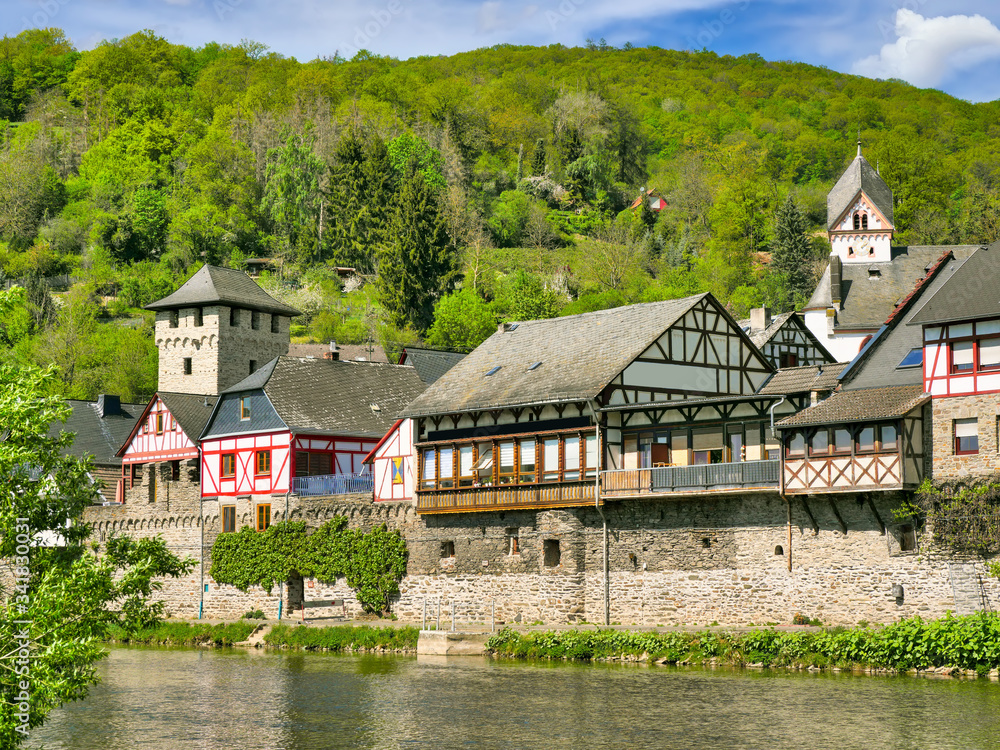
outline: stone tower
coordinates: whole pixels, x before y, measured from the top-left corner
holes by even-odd
[[[862,156],[859,140],[857,155],[828,195],[828,235],[832,249],[832,255],[839,257],[842,263],[883,263],[892,261],[891,245],[894,228],[893,221],[893,193],[876,169]]]
[[[158,391],[214,395],[243,379],[276,356],[287,354],[290,340],[289,327],[291,317],[299,315],[299,311],[272,298],[242,271],[206,265],[199,270],[176,292],[145,307],[156,312],[155,339],[159,354]]]

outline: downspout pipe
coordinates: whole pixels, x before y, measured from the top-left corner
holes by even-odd
[[[776,437],[775,429],[774,416],[774,410],[779,406],[786,401],[786,396],[781,396],[780,400],[771,405],[769,409],[770,421],[770,431],[772,437]]]
[[[602,519],[602,578],[604,617],[604,626],[610,626],[610,597],[609,574],[609,532],[608,523],[600,502],[600,475],[603,462],[603,447],[601,437],[601,427],[593,403],[587,402],[594,420],[597,445],[598,464],[595,473],[595,508]]]

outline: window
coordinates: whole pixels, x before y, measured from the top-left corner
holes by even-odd
[[[598,465],[597,434],[586,436],[584,440],[585,444],[584,459],[585,457],[585,477],[591,479],[595,478]]]
[[[536,444],[534,439],[520,441],[519,446],[519,464],[520,466],[518,479],[519,483],[534,483],[536,476]]]
[[[979,449],[978,434],[978,418],[968,418],[966,419],[959,419],[954,421],[954,441],[956,454],[977,454]]]
[[[838,428],[833,430],[834,439],[833,448],[833,453],[846,454],[850,454],[853,442],[850,430],[843,428]]]
[[[276,334],[280,332],[280,316],[272,314],[270,324],[271,333]]]
[[[248,421],[251,417],[251,410],[250,408],[251,404],[249,396],[241,396],[239,399],[239,412],[241,421]]]
[[[258,330],[260,326],[260,314],[257,310],[252,310],[250,314],[251,318],[251,330]]]
[[[502,366],[494,366],[485,373],[485,376],[488,377],[493,375],[500,371],[501,367]]]
[[[423,468],[421,486],[428,489],[436,487],[436,451],[433,449],[425,449],[423,452]]]
[[[249,374],[253,374],[257,369],[257,361],[253,359],[249,360]]]
[[[861,222],[860,213],[855,213],[853,216],[853,229],[857,230],[861,228]]]
[[[794,432],[787,438],[786,449],[786,455],[790,457],[805,456],[805,438],[803,433],[799,432]]]
[[[450,540],[442,542],[440,556],[442,558],[455,558],[455,544],[453,540]]]
[[[168,312],[169,328],[177,328],[179,324],[179,310],[172,310]]]
[[[546,539],[543,543],[543,561],[545,567],[558,567],[561,561],[560,542],[555,539]]]
[[[515,443],[512,441],[504,441],[499,444],[499,484],[510,484],[516,482],[515,455]]]
[[[222,527],[221,531],[225,533],[231,532],[235,532],[236,528],[236,507],[231,505],[222,507]]]
[[[856,442],[856,451],[860,453],[865,452],[873,452],[876,448],[875,443],[876,427],[864,427],[858,431]]]
[[[506,529],[507,543],[507,554],[512,556],[515,555],[519,555],[520,551],[519,546],[519,530],[515,527]]]
[[[230,478],[235,476],[235,453],[222,454],[221,461],[221,476],[225,478]]]
[[[158,435],[164,433],[164,415],[161,411],[155,414],[155,431]]]
[[[192,357],[188,357],[183,359],[183,375],[192,375]]]
[[[266,530],[271,524],[271,504],[261,504],[257,506],[257,517],[256,530],[259,532]]]
[[[320,476],[332,474],[332,454],[325,452],[295,451],[295,476]]]
[[[403,457],[392,457],[391,469],[392,475],[391,477],[393,485],[400,485],[404,484],[403,463]]]
[[[439,479],[438,486],[443,489],[451,489],[454,485],[454,449],[450,447],[442,447],[438,452],[438,465]]]
[[[795,367],[798,366],[798,358],[796,353],[787,352],[779,354],[779,368]]]
[[[558,438],[547,438],[543,440],[543,469],[542,480],[546,482],[555,482],[559,480],[559,466],[560,442]]]
[[[911,525],[902,525],[900,528],[900,551],[912,551],[916,550],[916,535],[914,527]]]
[[[138,473],[137,464],[130,464],[129,479],[129,487],[131,488],[135,486]]]
[[[261,450],[256,452],[256,458],[255,462],[256,470],[256,475],[270,475],[271,471],[271,450]]]
[[[863,213],[861,217],[861,228],[866,230],[867,228],[868,230],[868,217],[867,213]]]
[[[172,460],[170,463],[170,480],[175,482],[180,480],[180,460]]]
[[[879,430],[880,434],[880,449],[883,451],[894,451],[898,449],[898,432],[896,426],[892,425],[882,425]]]
[[[236,327],[239,325],[240,317],[240,313],[239,308],[230,308],[229,325],[232,327]]]
[[[1000,337],[983,338],[978,341],[979,369],[984,370],[992,370],[1000,368]]]
[[[908,353],[897,366],[897,370],[899,368],[917,367],[922,365],[923,359],[923,347],[917,347],[912,349]]]
[[[972,341],[960,341],[958,342],[953,342],[951,348],[951,369],[952,373],[970,372],[974,369],[974,347]]]
[[[203,309],[199,307],[194,309],[193,314],[193,324],[195,327],[199,327],[203,326]]]
[[[474,449],[471,445],[459,446],[459,487],[469,487],[474,485],[476,480],[473,468],[474,462]]]
[[[826,455],[829,451],[829,432],[825,429],[818,429],[813,435],[810,441],[810,455]]]
[[[564,438],[564,481],[578,481],[580,478],[580,437],[573,436]]]
[[[527,371],[533,371],[540,367],[543,363],[541,361],[537,361],[533,363],[528,367]]]

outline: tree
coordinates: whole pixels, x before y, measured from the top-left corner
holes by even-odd
[[[790,194],[775,213],[774,239],[771,256],[771,267],[783,276],[784,285],[781,302],[783,308],[793,308],[806,301],[812,292],[813,282],[811,275],[812,248],[806,233],[805,222],[794,200]]]
[[[434,322],[428,333],[427,343],[432,346],[447,349],[472,350],[488,338],[496,329],[496,320],[488,304],[472,289],[463,289],[442,298],[436,306]]]
[[[325,169],[323,162],[313,153],[311,145],[298,136],[289,134],[283,147],[269,150],[268,155],[267,181],[264,192],[264,202],[291,250],[296,253],[300,260],[307,263],[316,260],[319,254],[318,227],[321,207],[320,178]]]
[[[438,298],[451,287],[456,269],[455,252],[435,195],[412,161],[399,193],[396,207],[387,237],[378,250],[379,270],[376,285],[379,301],[385,309],[393,326],[403,328],[409,323],[419,331],[426,331],[433,320],[433,307]]]
[[[155,623],[162,615],[162,603],[148,603],[159,576],[181,576],[194,566],[168,552],[162,538],[134,539],[112,536],[99,556],[88,544],[91,527],[81,522],[82,510],[93,501],[96,490],[88,474],[89,462],[67,454],[71,433],[49,436],[49,424],[68,417],[69,407],[58,397],[48,396],[56,371],[17,367],[8,362],[0,362],[0,435],[0,496],[7,498],[0,506],[0,556],[11,562],[10,581],[0,592],[0,746],[13,749],[26,743],[29,730],[42,724],[51,710],[69,701],[83,699],[97,679],[94,665],[105,653],[101,642],[115,625],[130,631]],[[0,295],[0,309],[10,305],[11,295]]]

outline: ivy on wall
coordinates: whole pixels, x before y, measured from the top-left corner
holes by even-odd
[[[397,530],[391,532],[383,525],[367,532],[347,528],[347,518],[338,515],[308,535],[304,521],[287,521],[274,524],[262,533],[245,526],[238,532],[219,535],[213,547],[210,574],[217,582],[234,585],[244,592],[257,584],[270,593],[274,586],[296,574],[314,577],[321,582],[332,583],[342,576],[355,593],[365,612],[388,613],[391,599],[399,593],[399,584],[406,571],[407,551],[405,542]]]

